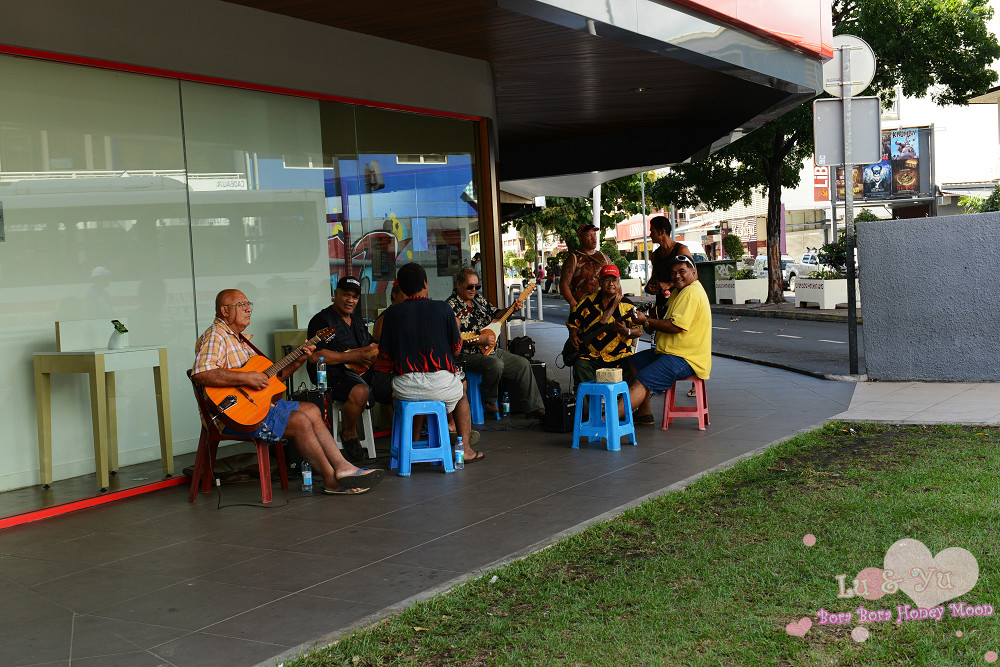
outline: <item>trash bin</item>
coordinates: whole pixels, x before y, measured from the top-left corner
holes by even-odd
[[[718,303],[716,296],[716,280],[719,275],[719,267],[724,266],[729,267],[730,272],[736,270],[737,260],[731,259],[723,260],[700,262],[695,263],[698,273],[698,278],[706,292],[710,303],[714,305]]]

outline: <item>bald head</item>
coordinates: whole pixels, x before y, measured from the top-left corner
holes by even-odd
[[[236,289],[225,289],[218,293],[215,300],[215,314],[219,317],[223,317],[221,310],[223,306],[237,302],[245,299],[245,297],[241,291]]]

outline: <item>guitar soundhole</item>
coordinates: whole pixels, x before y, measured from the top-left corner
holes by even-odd
[[[238,399],[233,395],[228,395],[224,400],[219,403],[219,410],[223,412],[237,404]]]

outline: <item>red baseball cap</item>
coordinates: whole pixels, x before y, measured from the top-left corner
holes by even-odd
[[[596,226],[591,223],[587,223],[580,225],[577,229],[577,234],[578,236],[582,234],[587,231],[593,230],[595,231],[599,231],[597,226]]]
[[[617,266],[613,264],[607,264],[600,269],[599,274],[599,279],[609,275],[612,275],[620,278],[620,274],[619,270]]]

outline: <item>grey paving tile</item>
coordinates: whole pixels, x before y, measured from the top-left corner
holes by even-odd
[[[126,571],[145,572],[169,576],[186,577],[194,577],[253,558],[269,552],[263,549],[189,540],[136,556],[116,561],[115,568]]]
[[[269,589],[201,580],[190,580],[105,608],[100,613],[104,617],[189,630],[198,630],[284,596],[286,593]]]
[[[60,600],[53,600],[35,591],[15,582],[3,581],[0,585],[0,599],[3,603],[0,607],[0,626],[31,621],[63,618],[72,616],[72,612]]]
[[[416,558],[411,562],[405,562],[376,563],[317,585],[306,591],[311,595],[373,605],[380,608],[394,604],[421,592],[440,585],[455,578],[461,573],[457,570],[447,569],[450,564],[446,562],[437,566],[433,563],[420,563]]]
[[[27,556],[20,556],[0,555],[0,580],[6,579],[29,587],[87,569],[89,566],[79,563],[72,563],[53,561]],[[44,555],[44,550],[38,549],[39,555]]]
[[[326,555],[349,555],[362,554],[367,558],[377,560],[426,542],[433,538],[419,532],[412,532],[396,529],[387,529],[364,526],[352,526],[321,537],[291,546],[286,550],[298,552]]]
[[[341,544],[341,553],[325,555],[288,551],[277,551],[202,575],[198,578],[221,583],[244,584],[287,592],[301,591],[321,582],[365,566],[371,561],[367,556],[352,549],[350,545]]]
[[[206,628],[203,632],[243,639],[295,646],[331,632],[371,614],[380,609],[380,605],[354,601],[332,600],[327,597],[298,593],[280,599],[248,611]]]
[[[269,659],[287,649],[288,646],[252,641],[197,632],[188,634],[153,649],[151,653],[165,660],[173,667],[220,667],[220,665],[254,665]]]
[[[135,597],[168,587],[179,582],[182,578],[143,572],[131,572],[119,570],[113,567],[98,567],[67,575],[58,579],[36,585],[34,591],[51,600],[57,600],[60,604],[79,614],[91,613]]]
[[[58,617],[21,619],[12,617],[0,618],[0,664],[11,667],[49,663],[67,665],[69,660],[73,621],[72,614],[66,613]]]
[[[153,653],[145,651],[109,654],[86,658],[74,658],[72,664],[77,667],[171,667],[171,663]]]

